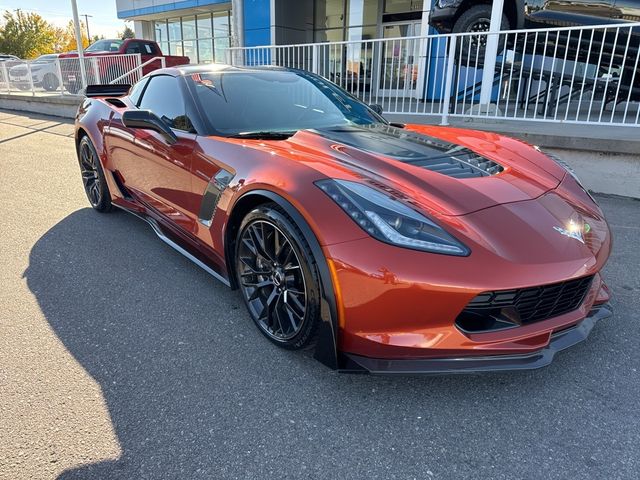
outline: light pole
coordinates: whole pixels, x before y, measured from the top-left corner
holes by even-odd
[[[84,62],[84,55],[83,50],[82,35],[78,13],[77,5],[75,0],[71,0],[73,18],[75,30],[77,49],[80,67],[80,71],[81,75],[83,88],[86,88],[87,84],[87,80]]]
[[[91,38],[89,30],[89,23],[88,18],[92,18],[93,17],[92,15],[84,14],[81,16],[85,17],[85,23],[87,32],[87,36],[89,40],[89,42],[91,42]]]

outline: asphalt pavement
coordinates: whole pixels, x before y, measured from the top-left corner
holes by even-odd
[[[310,353],[288,352],[271,345],[252,325],[238,292],[232,292],[156,238],[148,224],[123,212],[103,215],[91,211],[84,195],[74,152],[73,126],[63,119],[0,111],[0,479],[180,478],[449,479],[640,479],[640,350],[638,346],[640,315],[640,200],[598,196],[614,232],[614,251],[604,275],[613,291],[615,316],[597,325],[588,340],[558,355],[551,366],[538,371],[467,376],[396,377],[339,374],[314,361]]]

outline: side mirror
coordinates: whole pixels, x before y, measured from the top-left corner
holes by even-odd
[[[376,113],[381,116],[382,116],[383,112],[383,107],[379,104],[372,104],[368,106]]]
[[[124,125],[129,128],[136,129],[145,129],[154,131],[162,135],[168,144],[173,144],[177,142],[178,138],[168,125],[154,113],[149,110],[128,110],[123,113],[122,120]]]

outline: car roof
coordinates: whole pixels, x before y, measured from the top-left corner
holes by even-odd
[[[216,63],[214,64],[192,64],[155,70],[150,75],[155,75],[162,74],[174,76],[186,76],[199,73],[235,72],[264,72],[265,70],[274,71],[294,71],[296,70],[284,67],[267,65],[265,66],[236,66]]]

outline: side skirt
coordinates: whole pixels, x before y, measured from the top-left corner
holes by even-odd
[[[167,236],[158,222],[153,218],[147,215],[142,215],[139,213],[129,209],[114,202],[113,205],[120,209],[141,219],[148,223],[159,238],[168,245],[200,267],[208,273],[228,287],[230,287],[230,283],[229,280],[221,275],[201,260],[192,254],[172,239]]]

